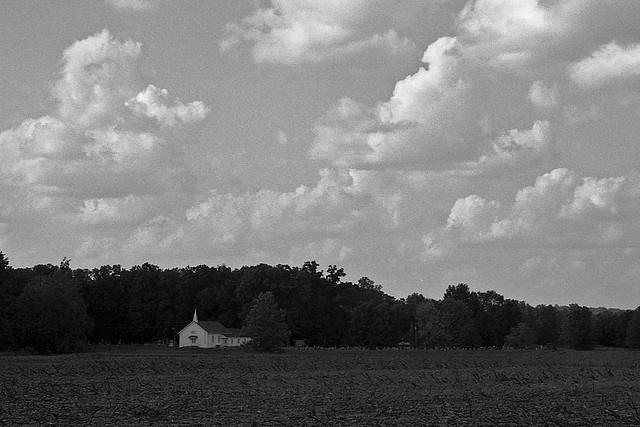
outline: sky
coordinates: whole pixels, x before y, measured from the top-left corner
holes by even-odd
[[[127,268],[147,262],[166,268],[200,265],[239,267],[261,263],[301,266],[306,260],[344,268],[347,281],[367,276],[398,299],[415,292],[440,299],[448,286],[466,282],[475,291],[495,290],[506,297],[538,304],[570,304],[626,308],[640,307],[640,85],[640,3],[636,0],[345,0],[46,0],[4,3],[0,21],[0,247],[15,268],[71,260],[71,268],[92,268],[115,263]]]

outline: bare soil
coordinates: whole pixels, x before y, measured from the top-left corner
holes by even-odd
[[[487,351],[355,350],[290,350],[282,354],[260,354],[226,350],[192,350],[151,347],[131,348],[122,346],[76,355],[52,356],[0,355],[0,425],[106,425],[267,426],[640,426],[640,351],[604,351],[579,352],[568,350]]]

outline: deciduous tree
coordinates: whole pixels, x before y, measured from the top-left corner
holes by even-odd
[[[530,328],[526,323],[522,322],[515,327],[514,327],[509,335],[505,339],[505,345],[517,349],[526,348],[534,344],[535,340],[535,335],[531,328]]]
[[[419,304],[416,309],[416,317],[419,340],[424,348],[446,347],[454,345],[454,338],[445,330],[445,326],[441,319],[441,314],[437,302],[431,299],[427,299]]]
[[[287,344],[290,334],[286,322],[286,315],[285,311],[279,308],[271,292],[263,292],[255,300],[253,306],[246,317],[243,329],[243,334],[251,338],[249,346],[259,351],[263,351],[272,352],[280,349]]]
[[[595,336],[593,332],[591,320],[592,314],[588,307],[583,307],[576,304],[571,304],[568,310],[564,315],[561,332],[562,342],[577,350],[588,350],[593,349],[595,343]]]
[[[640,307],[634,311],[630,321],[627,328],[626,341],[626,346],[630,348],[640,349]]]
[[[66,353],[82,351],[87,343],[87,337],[92,325],[92,321],[87,314],[84,302],[78,290],[71,284],[49,277],[40,277],[28,285],[17,299],[13,328],[14,336],[18,347],[28,348],[40,354],[55,353]]]

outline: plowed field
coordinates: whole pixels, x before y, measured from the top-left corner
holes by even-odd
[[[640,352],[622,351],[429,351],[291,350],[282,354],[258,354],[239,351],[159,349],[128,350],[116,349],[65,356],[0,356],[0,425],[81,425],[296,426],[625,426],[640,425]]]

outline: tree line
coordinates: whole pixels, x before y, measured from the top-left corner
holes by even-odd
[[[148,263],[126,269],[117,264],[91,269],[72,269],[66,257],[59,265],[46,264],[27,268],[12,268],[6,256],[0,252],[0,349],[25,349],[39,353],[49,353],[82,351],[88,343],[116,344],[157,342],[175,339],[177,332],[189,323],[196,307],[200,319],[217,320],[229,328],[242,328],[257,296],[270,292],[284,316],[291,340],[303,340],[307,346],[335,347],[344,346],[375,348],[403,345],[418,348],[450,348],[564,346],[585,350],[600,346],[640,348],[640,310],[594,310],[574,304],[567,307],[540,305],[533,307],[524,302],[506,298],[495,291],[474,292],[464,283],[449,286],[440,301],[415,293],[399,300],[383,292],[382,287],[365,276],[355,283],[344,281],[344,270],[332,264],[323,272],[315,261],[306,262],[302,267],[262,264],[232,269],[224,265],[213,267],[203,265],[165,270]]]

